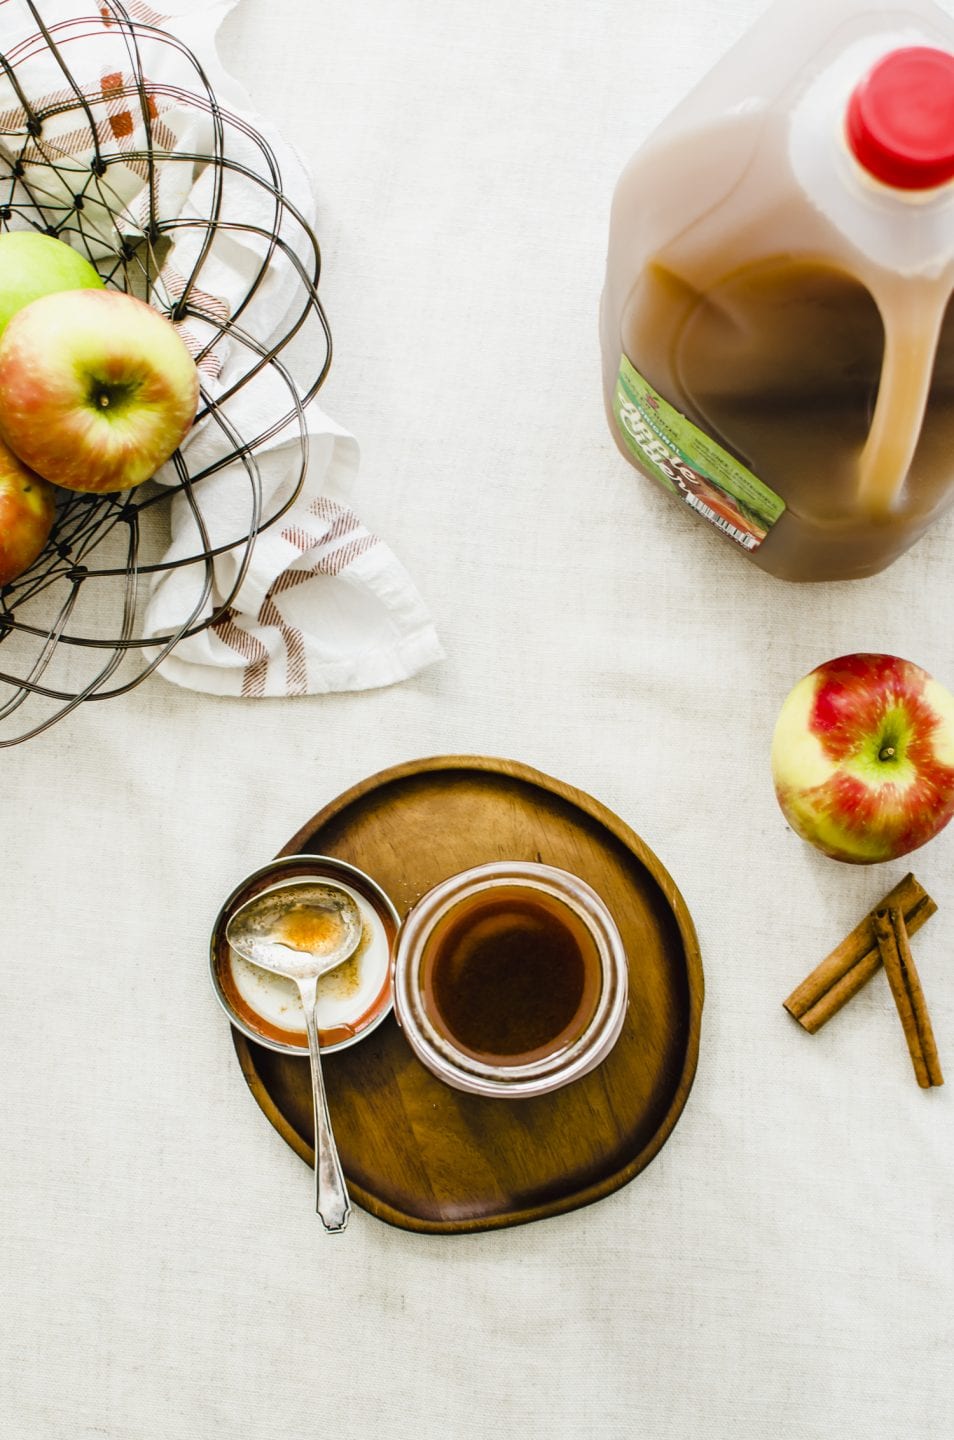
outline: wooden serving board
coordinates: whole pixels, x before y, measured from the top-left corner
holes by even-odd
[[[365,870],[389,893],[401,915],[429,888],[458,870],[495,859],[539,860],[571,871],[587,881],[604,899],[619,925],[629,957],[629,1002],[622,1035],[608,1058],[591,1074],[551,1095],[521,1100],[490,1099],[459,1092],[441,1083],[414,1057],[392,1015],[360,1044],[327,1057],[324,1067],[333,1125],[352,1199],[390,1224],[419,1232],[450,1233],[505,1227],[553,1215],[596,1201],[624,1185],[649,1164],[674,1128],[690,1090],[696,1066],[703,998],[703,976],[697,940],[685,903],[663,866],[632,830],[596,800],[526,766],[505,760],[460,756],[414,761],[375,775],[325,806],[280,852],[335,855]],[[307,1060],[262,1048],[233,1028],[234,1043],[248,1085],[269,1120],[298,1154],[313,1165],[311,1093]]]

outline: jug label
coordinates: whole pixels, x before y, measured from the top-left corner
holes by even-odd
[[[621,360],[614,398],[614,413],[624,441],[638,463],[669,490],[681,496],[688,505],[748,551],[756,550],[785,509],[785,502],[750,471],[660,396],[623,355]]]

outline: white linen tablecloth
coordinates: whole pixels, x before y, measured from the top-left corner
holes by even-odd
[[[314,177],[335,361],[321,401],[363,445],[356,505],[402,556],[432,611],[448,658],[406,683],[373,693],[252,701],[190,693],[155,677],[123,698],[86,706],[41,738],[2,754],[4,813],[0,1217],[0,1433],[4,1440],[371,1440],[548,1440],[581,1435],[668,1440],[948,1440],[954,1411],[954,829],[905,863],[858,870],[824,860],[787,831],[772,794],[767,754],[775,715],[792,682],[819,661],[854,649],[894,650],[954,685],[954,512],[885,575],[861,583],[792,589],[764,576],[622,461],[602,417],[596,320],[611,192],[620,167],[653,124],[762,9],[758,0],[569,3],[243,0],[222,29],[222,57],[264,113],[295,139]],[[686,1112],[658,1159],[631,1184],[594,1207],[511,1231],[452,1239],[404,1234],[357,1210],[344,1237],[323,1237],[313,1214],[311,1175],[268,1125],[247,1092],[207,979],[207,933],[223,895],[341,789],[392,762],[453,751],[519,758],[593,793],[634,826],[670,869],[696,918],[707,981],[700,1065]],[[949,1085],[929,1094],[917,1089],[886,984],[874,983],[817,1037],[803,1035],[780,1008],[784,995],[909,867],[941,907],[914,943]]]

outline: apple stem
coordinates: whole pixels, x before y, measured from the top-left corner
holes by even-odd
[[[101,408],[108,408],[110,403],[109,395],[102,393],[99,397],[99,404]]]
[[[879,752],[879,759],[882,761],[886,761],[894,757],[896,753],[895,746],[886,746]]]

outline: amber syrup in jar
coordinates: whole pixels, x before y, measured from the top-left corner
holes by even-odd
[[[424,1005],[435,1029],[460,1050],[476,1060],[499,1065],[524,1065],[555,1053],[573,1043],[587,1028],[596,1010],[602,985],[600,952],[588,925],[570,906],[545,891],[517,884],[490,886],[459,901],[436,922],[423,947],[420,975]]]

